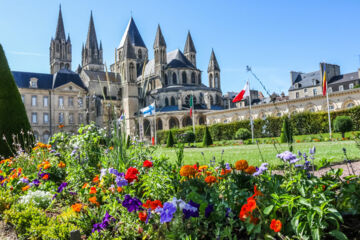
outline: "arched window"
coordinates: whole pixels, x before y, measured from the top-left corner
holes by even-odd
[[[198,76],[198,84],[201,85],[201,73],[199,73]]]
[[[184,70],[182,73],[182,83],[185,84],[187,83],[187,78],[186,73]]]
[[[172,96],[171,99],[171,106],[175,106],[176,104],[175,97]]]
[[[177,77],[176,73],[173,73],[172,77],[173,83],[173,84],[177,84]]]
[[[135,73],[134,68],[134,64],[132,63],[130,63],[129,68],[130,82],[136,81],[135,80],[134,71]]]
[[[68,69],[70,68],[68,63],[67,65],[66,63],[65,68]]]
[[[163,128],[162,120],[160,119],[158,119],[157,122],[157,130],[162,130]]]
[[[190,105],[190,95],[187,95],[185,98],[185,105],[188,106]]]
[[[204,97],[202,92],[201,91],[199,98],[199,104],[202,104],[204,101]]]
[[[168,78],[166,73],[165,75],[165,86],[169,85],[168,84]]]
[[[192,118],[189,116],[185,116],[182,122],[183,123],[183,127],[190,126],[192,125]]]
[[[171,119],[170,117],[169,123],[169,127],[170,129],[174,128],[178,128],[179,126],[179,122],[177,118],[173,117]]]
[[[219,78],[217,72],[215,75],[215,82],[214,85],[215,83],[215,88],[219,88]]]
[[[193,71],[191,75],[191,80],[192,84],[195,84],[196,82],[196,80],[195,77],[196,79],[195,74]]]
[[[210,86],[208,87],[213,88],[213,76],[211,73],[209,76],[209,84]]]
[[[149,120],[145,119],[143,123],[144,135],[148,137],[152,136],[151,135],[150,123]]]
[[[141,59],[142,59],[142,53],[141,49],[138,49],[138,58]]]
[[[210,105],[214,105],[214,100],[212,95],[210,95],[209,99],[210,97]]]
[[[199,119],[199,125],[204,125],[205,123],[205,117],[203,116],[202,115]]]
[[[354,103],[351,102],[347,104],[346,107],[347,108],[351,108],[355,106]]]
[[[49,132],[45,131],[43,134],[43,141],[44,143],[48,143],[50,135]]]
[[[60,65],[60,69],[63,69],[64,68],[64,64],[62,62]]]
[[[166,96],[165,98],[165,106],[168,106],[169,104],[168,98]]]
[[[219,96],[217,94],[216,96],[216,105],[221,105],[221,100]]]

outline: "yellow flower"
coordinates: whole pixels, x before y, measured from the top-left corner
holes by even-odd
[[[203,165],[199,167],[199,169],[200,171],[208,169],[208,166],[207,165]]]
[[[66,166],[66,164],[64,162],[60,161],[58,165],[59,168],[65,168]]]

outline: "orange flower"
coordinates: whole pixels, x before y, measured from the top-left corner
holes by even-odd
[[[50,162],[46,161],[43,163],[43,168],[46,169],[50,168],[51,166]]]
[[[115,148],[112,146],[108,148],[110,149],[108,150],[113,150]]]
[[[212,172],[210,171],[206,171],[206,175],[208,176],[212,175]]]
[[[96,187],[91,187],[90,190],[90,194],[96,194],[97,190],[96,191]]]
[[[246,170],[244,169],[248,168],[248,162],[245,160],[240,160],[236,162],[235,165],[236,170]]]
[[[98,204],[97,199],[95,195],[94,197],[90,197],[89,200],[90,202],[94,204],[99,205],[99,202]]]
[[[205,182],[209,184],[214,183],[217,181],[217,180],[215,176],[208,176],[205,178]]]
[[[82,189],[86,188],[88,185],[88,183],[84,183],[84,186],[83,184]]]
[[[254,185],[254,195],[251,197],[262,196],[263,195],[261,191],[257,189],[257,187],[258,186]]]
[[[248,197],[247,204],[247,208],[249,212],[251,212],[256,209],[256,202],[251,196],[249,199]]]
[[[147,218],[147,212],[145,211],[139,212],[139,216],[138,214],[140,221],[145,222]]]
[[[199,169],[200,171],[208,169],[208,166],[207,165],[203,165],[199,167]]]
[[[73,211],[76,212],[80,212],[82,208],[82,204],[78,203],[75,204],[71,206]]]
[[[122,190],[122,188],[121,187],[117,187],[117,192],[119,192],[119,194]]]
[[[249,166],[243,171],[248,174],[252,174],[256,172],[256,168],[253,166]]]
[[[270,230],[271,229],[275,232],[280,232],[282,227],[282,224],[280,220],[272,219],[270,226]]]
[[[48,180],[49,176],[49,174],[45,174],[42,178],[42,179],[47,180]]]
[[[58,165],[59,168],[65,168],[66,166],[66,164],[64,162],[60,161]]]
[[[220,175],[228,175],[226,174],[231,173],[232,170],[230,169],[225,169],[227,170],[223,169],[222,168]]]
[[[248,216],[250,215],[249,213],[247,204],[244,204],[241,209],[240,214],[239,212],[239,217],[241,221],[245,221]]]
[[[28,185],[24,187],[23,186],[22,191],[25,191],[29,189],[31,187]]]
[[[99,182],[99,176],[97,175],[93,178],[92,182],[93,180],[94,183]]]
[[[58,126],[60,129],[64,127],[64,125],[62,124]]]
[[[180,175],[183,176],[187,177],[194,176],[196,172],[195,168],[193,166],[189,165],[185,165],[181,167],[180,171]]]

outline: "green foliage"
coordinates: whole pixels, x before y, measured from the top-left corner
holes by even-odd
[[[195,133],[194,135],[193,131],[188,131],[184,133],[177,136],[178,142],[183,143],[188,143],[189,145],[195,141]]]
[[[237,130],[235,134],[236,139],[246,140],[250,138],[251,137],[251,133],[248,129],[242,128],[241,128]]]
[[[348,116],[337,116],[334,121],[334,131],[339,132],[341,132],[343,138],[345,137],[345,133],[352,130],[353,126],[353,123],[350,117]]]
[[[128,135],[126,143],[126,148],[128,149],[130,147],[131,143],[131,139],[130,135]]]
[[[26,111],[19,92],[12,74],[9,67],[2,45],[0,43],[0,154],[4,157],[13,156],[19,149],[15,145],[19,143],[22,149],[27,149],[32,147],[33,141],[33,137],[31,131],[31,127],[27,117]],[[13,134],[15,137],[13,140]],[[5,137],[5,140],[2,138]]]
[[[205,128],[205,132],[203,140],[203,146],[206,147],[212,145],[213,143],[211,135],[207,126]]]
[[[173,147],[175,142],[174,141],[173,134],[172,136],[172,132],[170,129],[167,140],[166,147]]]
[[[290,127],[289,120],[286,116],[283,121],[283,125],[281,130],[280,141],[282,143],[286,143],[291,144],[293,142],[292,129]]]

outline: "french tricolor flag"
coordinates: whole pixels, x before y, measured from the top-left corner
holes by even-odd
[[[249,82],[247,81],[242,91],[234,98],[232,102],[235,103],[240,101],[244,99],[245,97],[250,96],[249,86]]]

